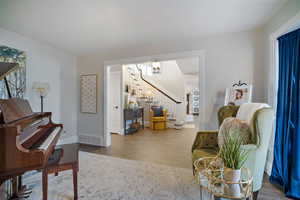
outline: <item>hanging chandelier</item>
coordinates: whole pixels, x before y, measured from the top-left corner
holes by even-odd
[[[156,61],[153,61],[155,62],[152,62],[152,73],[155,74],[160,74],[161,72],[161,66],[160,62]]]

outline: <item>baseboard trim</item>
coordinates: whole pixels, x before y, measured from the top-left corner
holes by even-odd
[[[102,138],[98,136],[91,135],[80,133],[79,136],[79,143],[84,144],[86,144],[96,146],[102,146],[100,147],[104,146]]]
[[[58,145],[66,144],[77,143],[78,143],[78,136],[73,136],[71,137],[63,138],[58,141]]]

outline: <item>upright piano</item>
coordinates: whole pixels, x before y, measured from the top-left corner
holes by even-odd
[[[46,165],[49,158],[54,151],[55,146],[59,138],[61,132],[63,128],[63,124],[57,124],[53,123],[51,118],[52,116],[51,112],[42,112],[44,113],[33,112],[27,100],[16,98],[12,98],[8,99],[0,99],[0,185],[5,181],[21,175],[27,171],[32,170],[41,169]]]

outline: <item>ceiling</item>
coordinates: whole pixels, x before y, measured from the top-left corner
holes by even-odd
[[[136,45],[145,45],[162,41],[169,40],[173,41],[187,38],[198,37],[228,32],[235,32],[253,29],[265,23],[272,14],[284,4],[287,0],[0,0],[0,27],[49,44],[56,47],[66,50],[77,55],[86,53],[111,49],[124,48]]]

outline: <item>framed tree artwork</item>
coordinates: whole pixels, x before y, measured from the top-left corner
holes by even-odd
[[[12,63],[16,64],[17,67],[16,67],[11,71],[7,74],[5,76],[9,86],[11,95],[13,97],[24,98],[26,86],[26,55],[24,51],[1,45],[0,46],[0,63]],[[6,87],[4,80],[0,80],[0,99],[7,99],[8,95]]]

